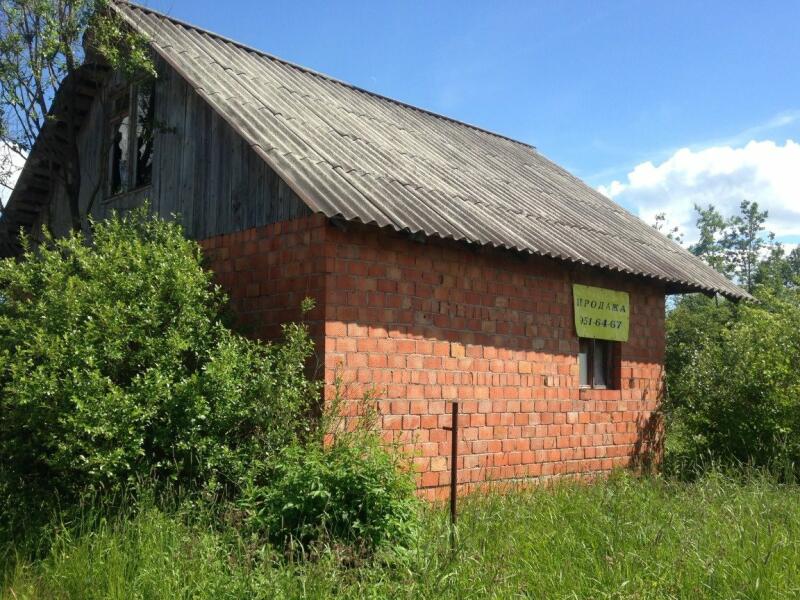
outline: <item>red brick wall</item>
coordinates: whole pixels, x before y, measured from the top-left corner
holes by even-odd
[[[258,336],[275,337],[280,323],[297,318],[299,302],[307,295],[317,298],[318,308],[312,316],[316,340],[324,355],[326,396],[332,396],[335,376],[342,376],[345,393],[354,398],[373,387],[378,393],[386,438],[397,438],[413,453],[424,496],[443,495],[449,476],[450,400],[461,401],[459,480],[465,486],[482,481],[598,472],[625,465],[646,451],[662,386],[664,343],[664,290],[658,285],[568,265],[563,262],[441,241],[413,242],[403,235],[351,224],[343,232],[316,216],[203,241],[219,280],[231,293],[234,308]],[[621,348],[621,390],[581,390],[578,385],[578,341],[574,331],[570,285],[575,282],[627,290],[631,295],[631,338]]]
[[[263,339],[278,339],[281,334],[281,324],[299,320],[301,316],[300,304],[305,297],[316,298],[317,306],[306,318],[320,354],[324,348],[324,318],[325,274],[328,269],[324,256],[327,220],[319,215],[209,238],[200,242],[208,262],[208,267],[214,271],[216,280],[230,296],[231,307],[239,323],[248,334]]]
[[[326,288],[326,379],[329,391],[337,368],[354,395],[375,385],[381,398],[382,420],[387,437],[397,436],[414,452],[421,485],[430,497],[443,494],[449,479],[450,400],[460,400],[459,482],[468,483],[602,471],[627,464],[646,449],[651,417],[661,393],[664,346],[664,289],[621,277],[571,268],[561,262],[503,251],[474,249],[463,244],[429,241],[421,245],[402,236],[365,227],[351,227],[345,232],[330,229],[326,237],[327,256],[335,258]],[[578,383],[578,341],[574,328],[570,287],[573,282],[610,287],[631,292],[631,340],[621,346],[621,390],[580,390]]]

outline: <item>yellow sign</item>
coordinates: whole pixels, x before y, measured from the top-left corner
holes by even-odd
[[[630,305],[629,294],[625,292],[581,285],[573,284],[574,309],[576,330],[579,337],[627,342],[629,335],[629,325]]]

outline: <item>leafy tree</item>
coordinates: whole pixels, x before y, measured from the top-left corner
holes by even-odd
[[[304,325],[285,325],[283,344],[265,344],[245,339],[229,330],[222,317],[226,299],[202,268],[198,244],[184,239],[180,227],[146,215],[147,208],[94,225],[92,246],[87,246],[79,233],[27,250],[23,260],[0,260],[0,524],[54,504],[68,505],[87,493],[120,490],[144,478],[174,484],[190,490],[202,487],[224,494],[234,493],[257,463],[268,462],[304,430],[310,405],[316,401],[318,387],[305,377],[304,366],[313,346]]]
[[[786,258],[786,275],[784,280],[786,284],[795,287],[800,286],[800,247],[795,247]]]
[[[731,276],[731,269],[727,259],[725,241],[725,231],[729,223],[714,206],[710,205],[705,208],[695,205],[695,211],[697,215],[696,225],[699,233],[699,238],[697,242],[689,247],[689,251],[702,259],[718,271],[728,276]]]
[[[773,243],[768,255],[759,263],[755,278],[755,283],[775,289],[798,287],[800,283],[800,248],[796,248],[787,254],[783,245],[778,242]]]
[[[669,239],[674,241],[679,244],[682,244],[684,238],[679,226],[675,226],[667,230],[667,214],[663,212],[655,215],[655,221],[652,227],[663,234]]]
[[[99,85],[107,63],[128,73],[141,71],[155,74],[144,40],[125,27],[106,7],[105,0],[0,0],[0,143],[24,160],[41,134],[47,130],[50,138],[46,145],[45,166],[64,186],[69,203],[73,230],[81,230],[82,222],[78,200],[81,184],[81,173],[77,142],[82,112],[86,110],[84,85]],[[8,161],[5,169],[0,170],[0,184],[7,186],[12,170]]]
[[[694,333],[691,348],[678,353],[689,359],[680,364],[668,364],[669,396],[665,405],[669,422],[667,466],[685,471],[686,467],[694,467],[708,459],[731,464],[746,462],[761,466],[777,466],[797,472],[800,465],[800,294],[797,289],[779,294],[763,288],[759,295],[761,304],[740,306],[733,313],[728,307],[723,311],[729,318],[714,318],[709,310],[690,310],[683,304],[681,316],[690,315],[694,325],[686,327],[671,315],[672,328]],[[676,340],[668,341],[674,354]],[[702,320],[712,315],[711,324]]]
[[[759,278],[758,273],[766,256],[776,251],[775,234],[765,233],[765,223],[769,212],[759,210],[758,203],[743,200],[740,205],[740,212],[727,219],[711,204],[705,208],[695,205],[699,238],[697,242],[689,247],[689,251],[701,258],[716,270],[737,281],[751,293]],[[773,258],[779,261],[782,257],[778,252]]]
[[[768,211],[760,211],[757,203],[743,200],[740,205],[740,214],[733,216],[728,222],[722,243],[726,256],[727,262],[737,280],[746,288],[748,292],[752,292],[755,284],[757,271],[763,254],[774,242],[774,235],[770,234],[768,241],[764,239],[764,224],[768,215]]]
[[[666,380],[668,393],[663,406],[667,419],[667,467],[679,470],[697,465],[709,459],[731,463],[745,461],[761,465],[800,465],[800,446],[797,442],[800,424],[800,338],[799,251],[787,254],[771,233],[764,234],[766,211],[760,211],[757,202],[742,201],[739,214],[726,220],[712,205],[704,209],[697,207],[700,238],[691,250],[710,264],[737,280],[757,297],[758,303],[734,303],[718,297],[710,298],[698,295],[685,296],[673,303],[666,319]]]

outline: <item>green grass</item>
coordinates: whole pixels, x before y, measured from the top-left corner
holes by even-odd
[[[130,519],[87,519],[78,527],[59,529],[47,555],[34,562],[8,553],[2,577],[2,598],[215,598],[585,598],[800,598],[800,486],[781,486],[765,476],[753,475],[735,479],[715,473],[691,484],[618,475],[592,486],[569,483],[502,494],[477,495],[462,501],[458,552],[449,551],[446,510],[426,507],[416,547],[355,566],[345,563],[336,551],[324,552],[314,560],[292,563],[230,529],[220,530],[201,524],[207,519],[170,516],[152,507],[141,508]]]

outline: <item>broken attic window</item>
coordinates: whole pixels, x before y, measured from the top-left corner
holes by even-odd
[[[130,172],[129,147],[130,145],[130,118],[127,114],[122,117],[117,119],[112,126],[112,138],[110,152],[110,161],[109,194],[113,196],[127,191],[129,186]]]
[[[154,117],[154,85],[152,81],[138,86],[136,96],[136,187],[148,185],[152,182],[153,150],[154,137],[153,133]]]

